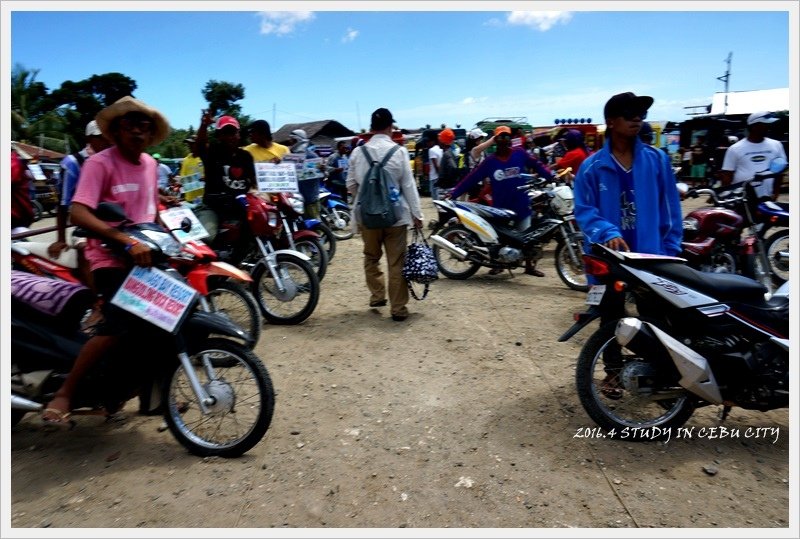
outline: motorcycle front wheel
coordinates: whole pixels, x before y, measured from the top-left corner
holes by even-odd
[[[783,229],[772,234],[765,242],[765,250],[770,266],[771,275],[773,282],[777,285],[781,285],[789,279],[789,257],[780,255],[783,253],[789,254],[789,229]]]
[[[336,246],[337,239],[331,229],[324,223],[321,222],[313,226],[312,230],[318,234],[321,243],[326,252],[329,264],[336,253],[337,245]]]
[[[665,438],[689,419],[694,412],[695,402],[685,388],[664,382],[649,357],[639,356],[618,344],[614,335],[616,321],[602,325],[586,342],[579,355],[576,366],[576,387],[582,406],[593,421],[605,431],[604,437],[623,440],[644,441]]]
[[[295,241],[295,250],[299,251],[307,256],[311,259],[311,264],[315,271],[319,280],[323,279],[326,273],[329,259],[325,248],[320,240],[315,238],[303,238]]]
[[[259,264],[253,271],[253,293],[264,317],[270,323],[280,325],[292,325],[301,323],[312,314],[319,300],[320,288],[319,280],[311,265],[302,259],[287,253],[278,253],[276,257],[277,270],[280,282],[276,282],[265,261]]]
[[[584,268],[582,254],[583,256],[583,241],[579,232],[569,239],[571,246],[577,260],[573,260],[565,242],[559,242],[555,250],[555,264],[557,273],[559,277],[570,289],[583,292],[587,292],[589,289],[588,280]]]
[[[179,365],[163,388],[162,402],[166,403],[164,411],[164,418],[169,429],[175,438],[193,454],[200,456],[238,457],[256,445],[263,437],[270,425],[274,409],[275,398],[274,389],[267,369],[253,352],[240,344],[226,339],[210,338],[201,349],[190,357],[195,376],[214,400],[205,413],[201,410],[189,378],[183,366]],[[214,379],[209,379],[209,369],[215,373]]]
[[[263,322],[259,306],[253,294],[240,283],[226,279],[215,283],[206,297],[212,312],[222,314],[252,337],[254,347],[260,338]]]
[[[466,260],[462,261],[449,251],[436,245],[433,245],[433,251],[440,272],[450,279],[459,280],[467,279],[476,273],[480,267],[480,264]],[[468,252],[472,249],[472,245],[478,242],[477,238],[473,234],[460,224],[457,224],[446,227],[438,235],[447,240],[456,246],[461,248]]]

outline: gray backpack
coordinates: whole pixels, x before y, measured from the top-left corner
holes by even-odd
[[[398,219],[395,213],[393,202],[390,198],[390,188],[393,183],[388,173],[384,167],[394,152],[398,150],[401,146],[395,145],[380,162],[374,160],[367,150],[366,146],[362,146],[363,153],[370,163],[370,167],[360,186],[358,208],[361,225],[368,229],[380,229],[394,226]]]

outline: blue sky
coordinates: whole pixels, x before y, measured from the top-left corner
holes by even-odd
[[[94,74],[121,72],[137,81],[135,96],[163,111],[174,127],[197,126],[204,103],[200,89],[211,79],[243,84],[246,97],[240,103],[245,114],[269,121],[275,130],[282,124],[332,118],[355,130],[368,127],[370,112],[381,105],[391,109],[400,127],[413,128],[444,123],[468,128],[483,118],[497,116],[524,116],[534,125],[552,125],[555,118],[590,118],[600,123],[603,105],[610,95],[626,90],[655,97],[650,119],[680,121],[689,118],[684,107],[709,104],[713,93],[723,91],[727,56],[732,53],[730,91],[743,91],[790,86],[790,42],[797,66],[797,28],[790,30],[789,9],[798,10],[791,2],[634,2],[602,3],[619,11],[580,11],[599,4],[559,2],[436,3],[407,1],[400,3],[374,2],[312,3],[311,8],[337,9],[341,11],[307,11],[309,3],[275,2],[176,2],[172,3],[126,2],[44,3],[50,11],[23,11],[38,3],[10,2],[10,54],[3,53],[7,72],[15,63],[39,71],[37,79],[53,90],[66,80],[82,80]],[[546,12],[486,11],[506,6],[559,10]],[[295,12],[258,12],[256,8],[274,7]],[[651,11],[626,11],[646,5]]]

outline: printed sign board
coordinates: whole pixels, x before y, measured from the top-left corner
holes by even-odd
[[[171,230],[176,239],[182,243],[186,243],[189,241],[207,238],[210,235],[190,208],[177,206],[159,212],[159,216],[164,226]],[[189,232],[185,232],[179,229],[181,222],[184,218],[188,218],[193,223]]]
[[[188,313],[198,294],[192,287],[156,268],[145,268],[136,265],[131,271],[112,299],[111,303],[171,333],[175,333]]]
[[[259,191],[268,193],[287,192],[298,192],[296,167],[294,163],[282,163],[278,164],[265,162],[259,162],[255,164],[256,177]]]

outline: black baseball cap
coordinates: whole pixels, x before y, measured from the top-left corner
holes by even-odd
[[[371,114],[371,130],[383,130],[394,124],[395,122],[391,112],[385,108],[378,108]]]
[[[272,136],[270,127],[269,123],[265,120],[254,120],[248,127],[248,131],[257,133],[262,134],[269,138]]]
[[[622,116],[628,116],[633,113],[644,113],[652,106],[654,99],[649,96],[638,96],[631,92],[627,92],[613,95],[604,106],[604,118],[612,118]]]

